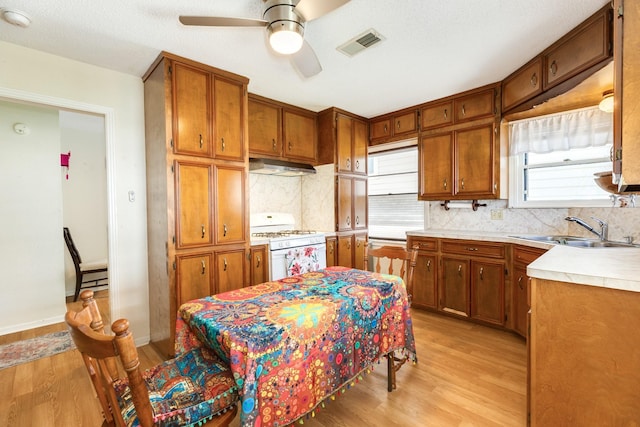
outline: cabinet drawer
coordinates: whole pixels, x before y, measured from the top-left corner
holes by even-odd
[[[505,244],[473,241],[455,240],[441,240],[441,251],[444,253],[464,255],[485,257],[494,258],[505,258]]]
[[[504,80],[502,90],[502,110],[506,111],[537,95],[542,92],[542,58],[538,57],[536,60],[519,70],[515,73]]]
[[[418,250],[423,251],[437,251],[437,238],[409,238],[407,244],[407,249],[412,251],[413,246],[418,246]]]
[[[573,35],[558,45],[552,47],[544,56],[546,69],[544,75],[545,79],[543,83],[545,90],[576,75],[603,60],[609,56],[610,36],[609,12],[605,11],[597,16],[591,21],[576,29]]]
[[[434,128],[451,124],[453,121],[453,105],[451,101],[446,102],[424,107],[421,111],[421,128],[422,130]]]
[[[540,256],[547,251],[543,249],[534,248],[519,246],[514,246],[513,253],[513,258],[514,262],[528,264],[534,261]]]
[[[492,117],[495,113],[495,95],[494,88],[474,94],[456,99],[454,100],[455,122],[461,122],[478,119],[485,117]]]

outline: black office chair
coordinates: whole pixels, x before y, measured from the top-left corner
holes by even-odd
[[[91,288],[108,285],[108,283],[99,283],[108,279],[108,269],[106,260],[83,263],[80,255],[74,243],[69,230],[67,226],[63,228],[64,239],[74,264],[76,276],[76,281],[74,297],[73,301],[76,302],[82,288]],[[87,286],[81,286],[87,283],[94,283],[93,285]],[[91,277],[86,278],[87,274]],[[105,273],[103,274],[96,274],[98,273]]]

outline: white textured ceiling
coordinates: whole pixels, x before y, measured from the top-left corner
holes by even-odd
[[[290,66],[289,59],[268,50],[264,28],[206,28],[181,26],[178,15],[202,15],[262,18],[262,0],[194,0],[180,2],[164,0],[0,0],[0,8],[13,8],[26,12],[32,19],[31,27],[23,29],[0,20],[0,40],[141,77],[159,53],[163,50],[248,77],[250,92],[316,111],[333,106],[367,117],[371,117],[501,80],[607,3],[603,0],[355,0],[306,25],[305,37],[314,49],[323,67],[323,72],[305,80]],[[350,59],[335,48],[369,28],[374,28],[387,39]]]

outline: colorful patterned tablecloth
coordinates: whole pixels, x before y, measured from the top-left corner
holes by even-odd
[[[317,405],[349,383],[363,371],[391,351],[402,351],[416,362],[412,324],[405,285],[400,277],[340,267],[329,268],[191,301],[181,306],[178,315],[176,335],[176,354],[202,345],[212,348],[230,365],[241,393],[240,421],[242,426],[285,426],[313,411]]]

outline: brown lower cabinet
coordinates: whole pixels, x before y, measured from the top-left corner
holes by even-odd
[[[407,248],[417,247],[418,254],[414,276],[412,307],[436,311],[506,329],[512,329],[525,338],[528,306],[528,278],[526,274],[526,266],[546,250],[507,243],[414,236],[408,236]]]
[[[349,267],[359,269],[366,269],[364,265],[364,254],[365,244],[367,241],[367,232],[357,232],[355,233],[337,233],[337,254],[336,258],[338,266]]]
[[[256,245],[250,247],[250,260],[251,264],[250,271],[250,285],[256,285],[269,281],[269,252],[268,245]]]

